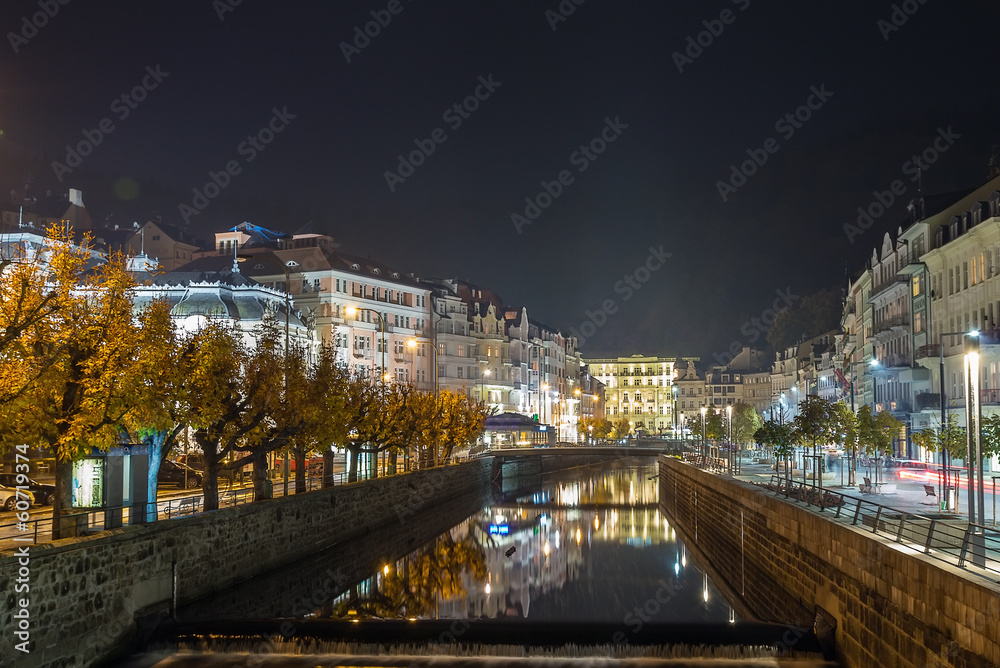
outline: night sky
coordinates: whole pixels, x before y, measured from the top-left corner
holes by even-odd
[[[371,2],[228,0],[110,1],[6,0],[0,9],[1,142],[68,165],[66,146],[101,138],[79,167],[58,175],[65,190],[87,169],[121,177],[119,199],[143,201],[129,183],[153,180],[186,195],[161,213],[167,222],[185,224],[184,203],[191,231],[206,238],[243,220],[293,233],[309,219],[273,220],[250,205],[237,219],[194,197],[216,171],[225,198],[264,196],[324,214],[322,227],[348,250],[422,276],[463,278],[491,289],[548,325],[579,331],[591,312],[600,325],[582,346],[587,355],[635,353],[711,357],[738,341],[752,343],[743,324],[785,295],[802,296],[821,288],[842,286],[905,215],[905,202],[918,191],[912,157],[931,149],[921,185],[928,194],[972,188],[986,180],[988,159],[999,139],[996,39],[1000,4],[994,1],[835,2],[551,0],[536,2],[389,0]],[[899,178],[907,189],[884,214],[849,240],[843,228]],[[744,177],[731,172],[751,158]]]

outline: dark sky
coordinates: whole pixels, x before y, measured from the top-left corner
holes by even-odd
[[[98,170],[143,183],[152,178],[186,196],[161,212],[169,222],[184,223],[179,207],[231,160],[239,170],[218,199],[190,218],[190,229],[206,238],[242,220],[293,232],[309,219],[272,220],[250,204],[237,216],[212,212],[223,199],[265,197],[326,214],[324,226],[348,251],[373,257],[421,276],[453,276],[487,286],[547,324],[588,334],[584,352],[714,356],[736,341],[753,343],[749,320],[773,305],[778,292],[799,296],[843,284],[845,270],[858,271],[886,231],[897,228],[917,187],[905,164],[951,128],[950,141],[922,176],[927,194],[973,187],[983,182],[997,133],[998,59],[994,54],[1000,2],[935,0],[822,2],[743,0],[534,2],[397,0],[369,2],[245,0],[219,15],[236,0],[105,1],[7,0],[0,10],[0,74],[2,142],[60,160],[106,117],[114,127],[59,187],[71,187],[84,170]],[[907,190],[888,211],[850,243],[842,227],[899,178]],[[438,130],[446,137],[405,180],[388,187],[385,174]],[[518,229],[511,220],[565,171],[566,185],[531,224]],[[749,151],[768,160],[723,202],[718,186]],[[261,151],[240,144],[271,122],[275,109],[294,115]],[[347,60],[342,49],[374,16],[392,20]],[[601,136],[611,119],[613,140],[592,160],[573,153]],[[129,111],[119,100],[145,78],[153,89]],[[36,31],[23,23],[49,2],[59,10]],[[444,112],[477,92],[483,97],[465,119]],[[679,69],[676,59],[698,35],[705,46]],[[600,325],[604,302],[613,307],[603,326],[580,330],[590,311]],[[811,101],[798,127],[776,122]],[[650,247],[672,255],[645,268]],[[575,10],[552,28],[549,18],[561,8]],[[638,290],[626,289],[625,275],[647,280]],[[169,73],[157,83],[145,68]]]

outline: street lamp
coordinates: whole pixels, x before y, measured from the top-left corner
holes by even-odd
[[[701,414],[702,422],[702,446],[703,456],[706,460],[705,462],[707,465],[707,450],[706,427],[706,419],[707,407],[703,405],[700,410]]]
[[[729,448],[729,464],[730,474],[732,474],[733,464],[733,454],[732,431],[732,404],[726,406]]]
[[[490,376],[491,372],[489,369],[484,369],[482,375],[480,385],[480,401],[485,401],[484,396],[484,387],[485,379]]]
[[[367,311],[375,314],[378,319],[380,330],[380,341],[382,356],[382,362],[380,375],[383,386],[388,374],[386,367],[386,353],[385,324],[384,319],[381,313],[374,309],[363,307],[358,307],[350,306],[345,309],[348,316],[355,316],[361,311]]]
[[[673,433],[675,441],[678,437],[678,413],[677,406],[678,386],[674,383],[672,377],[672,386],[671,390],[672,394],[673,420]]]
[[[545,418],[545,405],[548,394],[549,385],[546,383],[544,384],[540,384],[539,391],[539,413],[541,424],[547,424]]]
[[[984,537],[981,531],[974,525],[985,524],[984,512],[984,489],[981,440],[981,403],[980,386],[981,380],[979,331],[971,331],[964,339],[964,367],[966,387],[967,460],[968,484],[969,530],[974,537],[973,546],[973,563],[985,567]]]
[[[946,336],[968,336],[972,332],[946,332],[939,334],[939,382],[941,423],[940,427],[942,434],[946,428],[945,383],[944,351],[943,341]],[[939,497],[947,510],[951,510],[950,469],[950,454],[942,447],[940,453],[942,470],[939,476]],[[958,481],[956,479],[956,500],[957,496]],[[973,481],[970,480],[970,490]]]

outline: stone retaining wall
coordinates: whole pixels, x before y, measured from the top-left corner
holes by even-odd
[[[15,665],[25,668],[50,665],[87,666],[131,645],[136,633],[136,613],[158,607],[166,611],[174,602],[179,606],[341,542],[364,535],[390,523],[403,523],[442,500],[489,489],[492,460],[485,459],[348,485],[144,525],[129,526],[87,537],[69,539],[27,548],[30,592],[16,593],[20,557],[12,549],[0,553],[0,594],[4,603],[0,619],[0,666]],[[15,650],[17,621],[13,616],[19,598],[28,598],[30,643],[28,655]]]
[[[847,667],[1000,666],[1000,586],[920,554],[901,552],[896,545],[861,529],[830,521],[817,513],[769,494],[751,485],[710,474],[669,457],[660,457],[660,501],[670,519],[698,544],[699,551],[761,618],[778,621],[783,611],[768,599],[768,587],[778,587],[807,609],[821,608],[836,618],[837,655]]]

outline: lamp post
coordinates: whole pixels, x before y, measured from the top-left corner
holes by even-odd
[[[480,385],[480,400],[485,402],[484,395],[484,389],[485,379],[490,376],[491,373],[489,369],[483,369]]]
[[[981,438],[981,404],[980,385],[981,381],[979,332],[973,331],[965,336],[964,345],[964,367],[966,387],[967,460],[968,482],[968,498],[970,533],[973,538],[973,563],[985,567],[984,536],[979,528],[973,528],[978,524],[985,524],[984,511],[984,489]]]
[[[382,356],[382,361],[380,379],[384,386],[387,374],[386,363],[386,353],[385,324],[384,319],[381,313],[374,309],[365,307],[359,307],[349,306],[346,310],[347,315],[351,316],[355,316],[362,311],[367,311],[375,314],[378,319],[380,335],[380,344]]]
[[[672,395],[673,421],[673,435],[675,441],[678,437],[678,413],[677,406],[678,386],[674,383],[672,377],[672,385],[671,389]]]
[[[539,385],[539,417],[542,424],[546,424],[545,413],[545,405],[548,393],[549,385],[546,383]]]
[[[707,450],[706,427],[706,419],[707,407],[703,405],[700,410],[701,414],[702,422],[702,446],[703,456],[705,459],[705,463],[707,463]]]
[[[967,336],[969,332],[945,332],[939,334],[939,389],[941,429],[942,434],[946,428],[947,416],[945,402],[946,388],[945,384],[944,349],[944,337],[959,336]],[[940,457],[942,470],[939,476],[939,497],[946,510],[956,510],[950,507],[952,500],[950,493],[951,489],[950,470],[951,466],[950,462],[951,458],[950,454],[942,447],[940,451]],[[958,484],[955,485],[956,493],[955,498],[958,498],[957,492]],[[970,479],[970,490],[972,482]]]
[[[729,448],[729,472],[731,476],[733,472],[733,459],[734,455],[733,451],[732,434],[732,404],[726,406]]]

